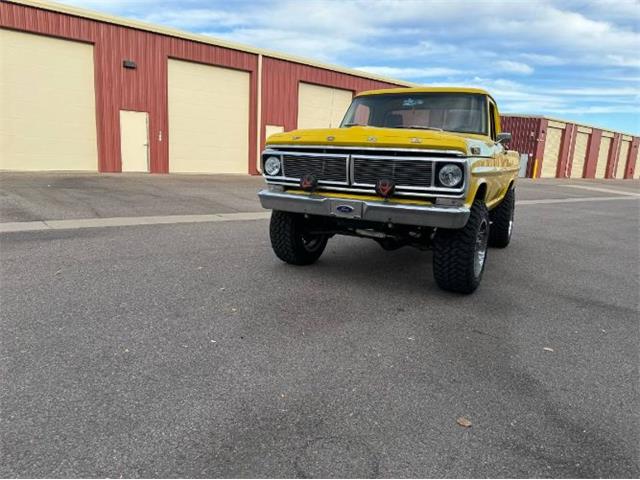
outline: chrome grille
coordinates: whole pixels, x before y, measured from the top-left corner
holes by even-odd
[[[379,179],[391,179],[399,186],[423,188],[428,188],[432,186],[433,170],[433,162],[429,161],[414,159],[391,158],[359,157],[353,156],[353,173],[354,185],[367,186],[372,186],[376,184]]]
[[[347,156],[337,156],[313,155],[313,156],[289,154],[283,154],[283,162],[284,174],[286,178],[298,179],[305,175],[309,174],[313,175],[321,182],[329,182],[347,184]]]

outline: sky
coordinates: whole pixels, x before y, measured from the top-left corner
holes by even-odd
[[[309,58],[426,85],[476,86],[488,89],[496,98],[502,113],[534,114],[570,120],[636,134],[640,134],[640,0],[528,0],[431,0],[158,0],[60,0],[65,3],[254,46]]]

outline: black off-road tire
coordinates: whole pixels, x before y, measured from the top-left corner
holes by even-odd
[[[499,205],[489,213],[491,224],[489,240],[490,247],[503,248],[508,247],[512,235],[515,207],[515,188],[510,188]]]
[[[486,262],[486,255],[489,232],[489,214],[483,201],[476,201],[472,206],[470,216],[466,225],[460,229],[438,229],[433,240],[433,272],[437,285],[444,290],[466,294],[472,293],[480,285]],[[481,266],[478,272],[476,253],[478,249],[478,239],[481,232],[484,249]]]
[[[297,265],[308,265],[314,263],[322,254],[328,241],[328,237],[324,235],[317,235],[313,236],[306,233],[305,228],[305,219],[303,215],[299,214],[274,210],[271,215],[270,228],[270,238],[272,247],[277,257],[288,264]]]

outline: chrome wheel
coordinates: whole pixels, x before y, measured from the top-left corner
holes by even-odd
[[[320,248],[324,248],[323,241],[322,243],[323,237],[316,235],[303,235],[302,239],[305,250],[311,253],[314,252]]]
[[[514,220],[514,210],[512,207],[511,212],[508,227],[508,237],[511,238]]]
[[[489,225],[487,221],[483,219],[478,229],[476,237],[474,257],[474,273],[477,278],[481,273],[485,262],[488,242]]]

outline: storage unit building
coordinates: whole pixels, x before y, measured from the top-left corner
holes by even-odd
[[[105,172],[258,173],[258,155],[268,134],[298,128],[337,126],[354,94],[364,90],[402,86],[410,83],[226,42],[215,39],[57,4],[28,0],[0,1],[0,170],[80,170]]]
[[[547,178],[638,178],[638,153],[640,137],[571,122],[539,116],[506,114],[502,116],[502,129],[512,133],[513,137],[510,147],[529,157],[527,176]]]
[[[259,173],[259,155],[269,134],[301,128],[337,127],[353,96],[360,91],[414,84],[201,36],[43,1],[11,0],[0,2],[0,170],[78,170],[108,172],[199,173]],[[526,175],[548,177],[629,178],[636,176],[639,137],[544,117],[503,115],[503,129],[513,134],[512,148],[529,156]]]

